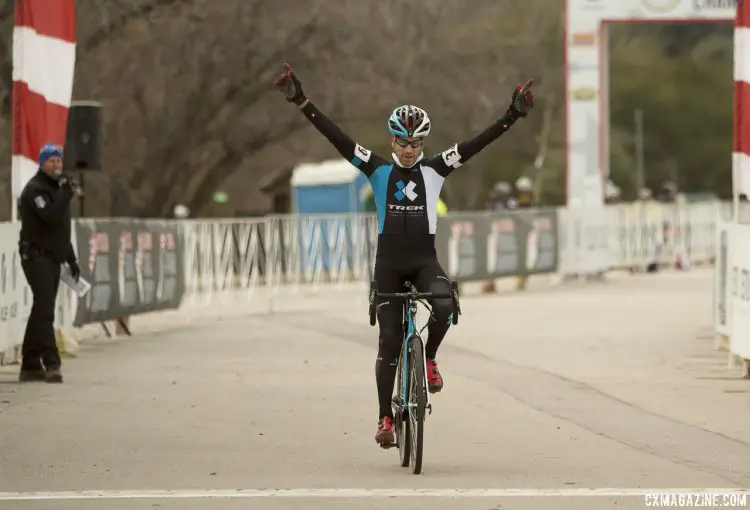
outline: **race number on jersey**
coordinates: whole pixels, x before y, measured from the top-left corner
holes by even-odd
[[[364,148],[358,144],[355,144],[355,156],[357,156],[361,161],[365,162],[369,162],[371,155],[371,151],[368,150]]]
[[[457,144],[442,153],[442,158],[446,166],[454,169],[460,167],[461,165],[460,161],[461,157],[457,149]]]

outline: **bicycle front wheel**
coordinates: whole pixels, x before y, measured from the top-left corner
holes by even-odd
[[[422,469],[423,449],[424,423],[426,413],[427,395],[424,352],[422,339],[416,335],[411,339],[409,350],[408,415],[410,442],[410,455],[413,474],[420,474]]]
[[[405,394],[404,389],[404,358],[403,353],[399,358],[397,370],[396,396],[394,396],[392,403],[392,407],[394,411],[394,427],[399,450],[400,465],[403,467],[408,467],[410,462],[410,424],[408,416],[408,407],[404,407],[403,402],[409,400],[404,398]],[[407,388],[406,395],[408,398],[408,385],[409,373],[407,372],[406,376]]]

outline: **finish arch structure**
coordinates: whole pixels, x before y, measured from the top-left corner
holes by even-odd
[[[569,207],[599,208],[603,206],[604,183],[609,175],[609,105],[608,25],[616,23],[683,23],[706,22],[735,22],[738,4],[745,0],[566,0],[564,62],[566,137],[566,202]]]

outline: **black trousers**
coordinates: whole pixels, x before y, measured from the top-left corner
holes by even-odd
[[[24,337],[22,348],[22,369],[41,369],[43,362],[45,369],[60,368],[61,362],[55,339],[54,328],[55,306],[60,279],[61,265],[44,255],[32,255],[22,261],[22,268],[33,295],[33,302]]]
[[[392,416],[391,399],[394,387],[398,360],[403,341],[403,301],[380,297],[377,306],[377,317],[380,329],[378,355],[376,362],[376,377],[379,405],[379,417]],[[374,275],[378,288],[378,292],[389,293],[405,292],[404,283],[407,279],[421,292],[445,293],[450,294],[452,285],[435,257],[421,258],[411,262],[403,260],[393,263],[393,256],[385,260],[378,258],[375,265]],[[440,344],[449,329],[452,310],[452,299],[429,299],[433,314],[437,318],[428,322],[428,339],[425,346],[426,356],[434,359]]]

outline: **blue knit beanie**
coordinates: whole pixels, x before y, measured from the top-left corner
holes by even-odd
[[[40,151],[38,160],[39,168],[41,168],[48,159],[52,157],[57,156],[62,159],[63,155],[63,150],[61,146],[49,143],[44,145]]]

